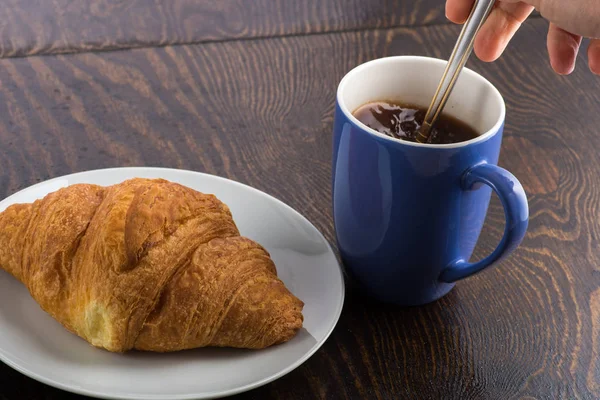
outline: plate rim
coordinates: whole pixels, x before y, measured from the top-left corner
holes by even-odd
[[[152,171],[158,174],[162,172],[181,173],[188,175],[199,175],[209,179],[213,179],[245,189],[248,189],[258,195],[270,198],[291,212],[296,214],[312,227],[326,244],[328,249],[334,257],[341,285],[340,296],[332,322],[321,340],[316,342],[304,355],[288,366],[273,374],[260,380],[238,387],[226,390],[201,393],[177,395],[146,395],[127,393],[109,393],[86,389],[80,386],[74,386],[56,381],[38,374],[20,365],[8,358],[4,351],[0,347],[0,361],[24,375],[39,382],[58,389],[73,393],[96,398],[109,399],[138,400],[188,400],[221,398],[245,392],[268,384],[288,374],[300,366],[316,353],[329,338],[339,321],[345,301],[345,287],[344,272],[334,250],[329,242],[322,233],[311,221],[298,211],[276,197],[246,184],[227,178],[203,172],[183,169],[160,167],[145,167],[134,166],[130,167],[118,167],[87,170],[51,178],[26,187],[15,192],[0,201],[0,207],[11,200],[11,198],[26,190],[32,189],[60,179],[65,179],[93,173],[108,173],[122,171]]]

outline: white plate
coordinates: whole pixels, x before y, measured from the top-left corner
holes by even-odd
[[[206,193],[212,193],[229,206],[241,233],[263,245],[272,255],[280,277],[291,291],[305,303],[303,329],[287,343],[258,351],[207,348],[167,354],[132,352],[121,355],[94,348],[78,337],[68,332],[41,309],[21,284],[5,272],[0,270],[0,359],[23,374],[49,385],[80,394],[105,398],[136,399],[192,399],[221,397],[249,390],[277,379],[302,364],[321,346],[333,330],[342,310],[344,295],[344,285],[341,269],[327,241],[312,224],[293,209],[272,197],[242,184],[214,176],[187,171],[155,168],[121,168],[84,172],[50,180],[25,189],[0,202],[0,212],[13,203],[31,202],[62,187],[77,183],[111,185],[133,177],[164,178]]]

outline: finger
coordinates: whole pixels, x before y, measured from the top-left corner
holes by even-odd
[[[590,70],[596,75],[600,75],[600,39],[591,39],[588,48],[588,62]]]
[[[447,0],[445,9],[446,17],[451,21],[455,23],[460,24],[464,23],[468,17],[473,6],[475,0]]]
[[[515,3],[499,2],[494,8],[478,34],[474,46],[474,50],[477,56],[483,61],[490,62],[496,60],[502,53],[511,39],[524,21],[530,15],[534,7],[522,2]]]
[[[547,46],[551,65],[555,72],[562,75],[568,75],[574,70],[577,56],[582,39],[581,36],[572,34],[550,23],[547,40]]]

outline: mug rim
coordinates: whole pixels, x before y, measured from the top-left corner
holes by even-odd
[[[381,133],[359,121],[348,109],[345,104],[341,99],[341,95],[350,77],[375,64],[386,63],[393,63],[402,60],[414,60],[424,62],[428,62],[446,65],[448,61],[432,57],[418,56],[390,56],[371,60],[356,66],[346,73],[340,82],[337,89],[336,98],[337,103],[341,110],[352,123],[362,130],[375,137],[390,141],[397,144],[415,147],[439,149],[451,149],[464,147],[485,141],[490,138],[499,131],[505,119],[506,109],[504,100],[498,89],[488,80],[476,72],[468,68],[464,67],[461,73],[463,73],[490,87],[500,104],[500,115],[494,125],[488,130],[475,138],[463,142],[444,144],[436,144],[420,143],[397,139]]]

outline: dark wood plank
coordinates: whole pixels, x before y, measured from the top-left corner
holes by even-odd
[[[301,1],[291,0],[199,0],[178,0],[162,1],[134,0],[130,1],[98,0],[91,1],[77,0],[4,0],[0,5],[0,57],[63,53],[96,50],[104,50],[216,41],[238,38],[264,37],[348,30],[360,28],[382,28],[396,26],[411,26],[445,22],[443,1],[433,0],[343,0]]]
[[[600,398],[600,274],[598,205],[600,200],[599,112],[600,81],[586,69],[584,55],[572,77],[556,77],[546,60],[546,22],[537,19],[525,25],[504,56],[492,65],[472,60],[469,65],[491,80],[505,96],[508,108],[505,140],[500,163],[520,177],[530,197],[531,221],[528,236],[516,253],[496,268],[459,283],[455,290],[438,302],[419,308],[386,307],[361,297],[351,286],[339,325],[322,349],[303,365],[280,380],[236,398],[359,399],[591,399]],[[46,178],[94,168],[137,165],[176,167],[208,172],[232,178],[273,194],[306,215],[332,242],[334,237],[330,203],[330,157],[334,94],[338,80],[354,65],[384,55],[415,54],[448,57],[459,28],[448,25],[409,29],[404,28],[99,53],[0,60],[0,198]],[[79,398],[30,380],[6,366],[0,366],[0,399],[40,398],[51,399]],[[494,201],[476,256],[490,252],[502,232],[503,217],[500,207]]]

